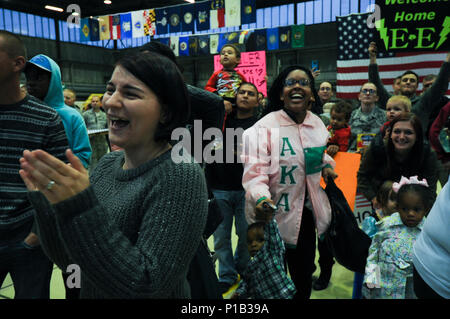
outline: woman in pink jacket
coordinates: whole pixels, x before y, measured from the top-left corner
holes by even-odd
[[[327,181],[328,176],[333,178],[337,176],[333,169],[335,164],[332,158],[325,153],[328,137],[328,132],[321,119],[309,111],[316,95],[313,76],[309,70],[300,66],[290,66],[282,71],[275,80],[268,94],[269,104],[265,116],[243,133],[243,152],[241,158],[244,165],[243,186],[246,192],[246,216],[249,224],[255,222],[255,210],[265,210],[268,205],[277,207],[275,218],[286,247],[286,258],[290,273],[298,291],[296,297],[308,299],[311,293],[311,285],[316,246],[316,228],[320,237],[328,227],[331,219],[331,208],[326,194],[320,185],[322,175]]]

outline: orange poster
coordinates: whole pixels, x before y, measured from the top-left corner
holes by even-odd
[[[359,169],[361,155],[357,153],[339,152],[334,157],[336,164],[334,169],[338,176],[335,180],[336,184],[343,193],[352,211],[354,210],[357,185],[357,173]],[[324,189],[327,186],[322,178],[321,185]]]

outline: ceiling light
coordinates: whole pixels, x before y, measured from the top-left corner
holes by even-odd
[[[104,0],[104,3],[109,5],[113,3],[112,2],[111,0]]]
[[[65,11],[61,8],[49,5],[46,5],[45,8],[46,9],[59,12],[63,12]]]
[[[195,0],[184,0],[187,2],[191,3],[195,3]]]

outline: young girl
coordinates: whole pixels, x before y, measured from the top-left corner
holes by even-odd
[[[397,195],[397,212],[377,223],[378,230],[373,239],[369,251],[364,279],[363,296],[370,299],[407,299],[416,298],[413,290],[412,275],[412,249],[414,243],[421,231],[425,217],[431,208],[433,200],[426,180],[419,181],[416,176],[406,178],[402,176],[401,181],[393,184],[393,190]]]

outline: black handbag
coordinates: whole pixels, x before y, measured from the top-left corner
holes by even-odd
[[[364,273],[369,248],[371,244],[371,239],[365,232],[360,229],[354,216],[343,193],[336,185],[333,179],[329,178],[325,191],[328,197],[330,203],[332,216],[330,225],[324,235],[325,242],[330,251],[339,264],[350,270],[355,272]]]

